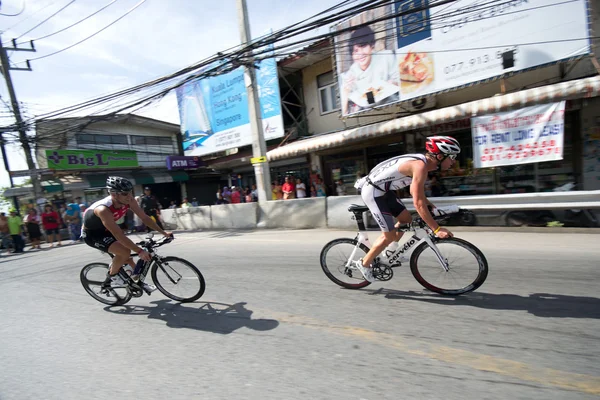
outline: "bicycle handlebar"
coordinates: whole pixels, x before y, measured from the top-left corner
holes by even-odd
[[[174,236],[168,236],[158,240],[159,241],[154,241],[152,237],[151,237],[146,240],[137,243],[135,244],[142,247],[146,250],[148,250],[160,247],[173,241],[174,240]]]

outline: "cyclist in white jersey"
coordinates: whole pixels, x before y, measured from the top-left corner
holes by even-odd
[[[137,253],[142,260],[148,261],[152,258],[148,252],[139,247],[124,234],[122,230],[115,222],[120,219],[131,209],[148,226],[166,236],[172,236],[172,233],[166,232],[157,225],[141,208],[133,196],[133,185],[128,179],[112,176],[107,178],[107,188],[109,192],[109,196],[94,203],[87,209],[83,217],[82,237],[87,245],[108,253],[113,256],[107,277],[102,287],[119,287],[124,285],[125,283],[118,274],[119,270],[125,263],[129,263],[132,267],[136,267],[130,256],[131,251]],[[149,292],[156,290],[152,285],[144,284],[145,289]]]
[[[427,198],[425,194],[425,184],[429,172],[437,170],[448,170],[454,164],[456,157],[460,152],[460,146],[457,140],[448,136],[434,136],[428,138],[426,142],[426,154],[408,154],[392,158],[375,166],[367,176],[358,181],[356,187],[360,188],[362,198],[382,230],[382,234],[376,241],[364,258],[355,262],[357,267],[368,281],[374,282],[371,263],[392,241],[398,241],[403,233],[395,229],[396,223],[401,224],[409,223],[412,219],[411,215],[393,191],[410,186],[410,192],[416,209],[421,217],[438,237],[442,239],[452,237],[452,233],[448,230],[439,226],[433,218],[427,206],[435,207]]]

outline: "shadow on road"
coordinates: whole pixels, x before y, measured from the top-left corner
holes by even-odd
[[[535,293],[528,296],[522,296],[511,294],[496,294],[477,292],[455,297],[445,296],[429,292],[400,291],[385,289],[365,290],[372,295],[384,295],[389,299],[413,300],[423,302],[454,306],[463,306],[497,310],[523,310],[539,317],[568,318],[583,318],[600,319],[600,298],[541,293]]]
[[[208,302],[192,303],[188,304],[174,303],[168,300],[159,300],[151,302],[156,307],[140,306],[113,306],[105,307],[105,310],[116,314],[133,315],[145,315],[149,318],[165,321],[168,327],[193,329],[222,334],[229,334],[240,328],[246,328],[259,331],[266,331],[274,329],[280,324],[277,320],[267,319],[251,319],[252,310],[245,308],[246,303],[242,302],[230,305],[224,303]]]

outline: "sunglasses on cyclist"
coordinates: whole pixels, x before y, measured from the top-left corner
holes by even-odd
[[[119,191],[111,190],[111,192],[119,195],[126,196],[132,193],[132,191]]]

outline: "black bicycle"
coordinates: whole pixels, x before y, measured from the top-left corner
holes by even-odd
[[[87,293],[99,302],[110,305],[123,305],[130,301],[132,297],[141,297],[144,293],[151,294],[144,287],[144,282],[148,273],[151,273],[152,280],[160,292],[170,299],[181,302],[192,302],[198,299],[205,293],[205,280],[200,271],[189,261],[176,257],[163,257],[158,254],[155,249],[171,242],[174,238],[168,237],[158,241],[153,241],[153,234],[149,234],[144,242],[135,243],[151,254],[151,260],[147,262],[138,262],[136,268],[130,276],[122,267],[118,273],[126,283],[121,287],[103,287],[109,267],[108,263],[92,263],[83,267],[80,274],[80,280]],[[137,254],[132,254],[131,257],[137,257]]]

